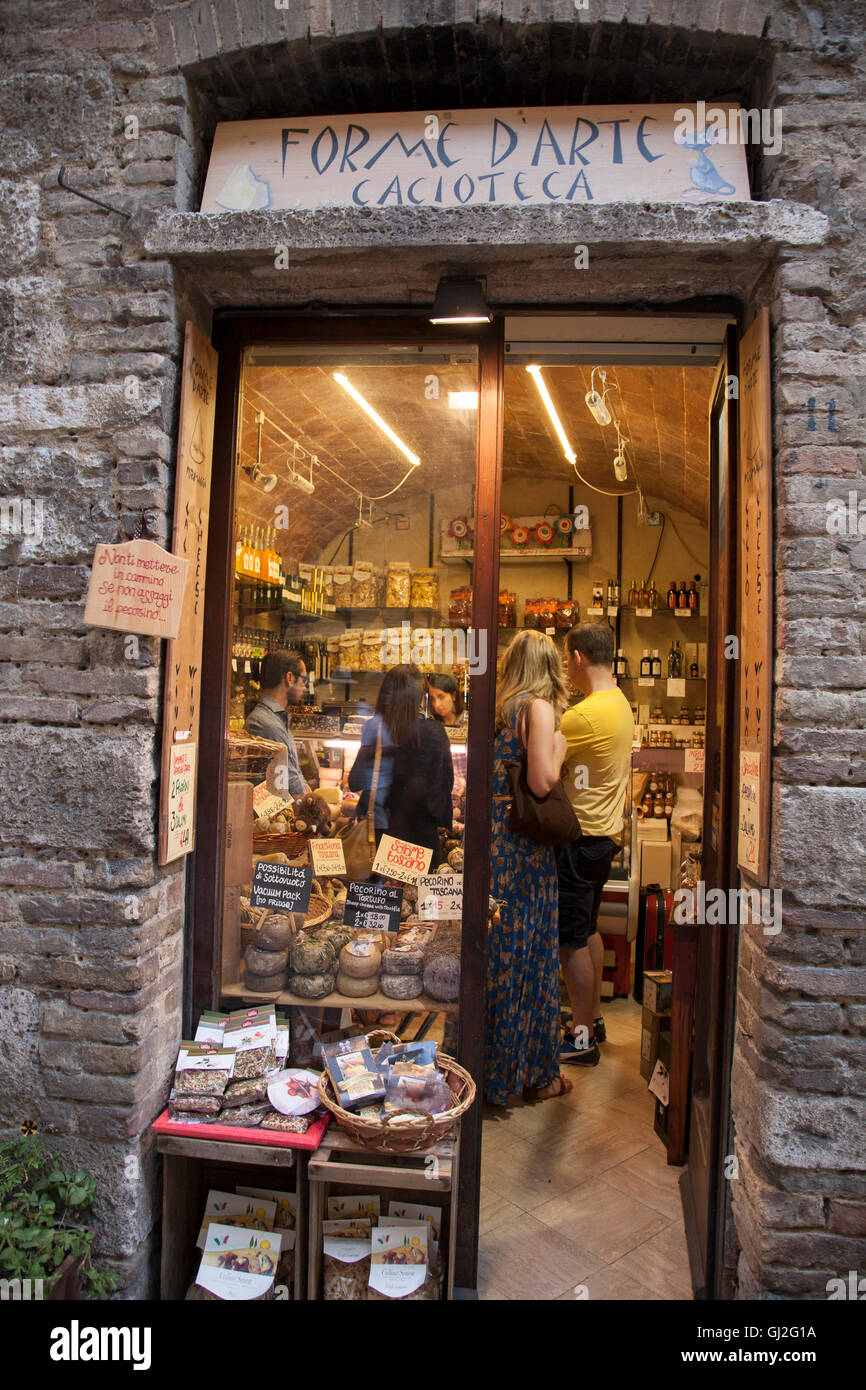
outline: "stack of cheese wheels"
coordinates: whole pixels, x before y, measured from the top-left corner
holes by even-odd
[[[334,991],[336,965],[334,945],[326,939],[318,940],[311,936],[303,936],[293,942],[289,955],[290,973],[288,977],[288,989],[304,998],[320,998]]]
[[[336,986],[337,992],[349,997],[360,998],[375,994],[378,990],[382,956],[381,950],[375,943],[364,940],[354,940],[344,945],[339,954]]]
[[[412,999],[418,997],[422,991],[423,982],[424,954],[420,947],[409,945],[397,945],[384,950],[382,962],[381,990],[387,997],[397,999]]]

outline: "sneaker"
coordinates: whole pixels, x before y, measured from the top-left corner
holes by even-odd
[[[606,1042],[606,1029],[603,1016],[593,1020],[593,1039],[595,1043],[600,1044]]]
[[[600,1054],[596,1041],[584,1047],[576,1046],[573,1036],[566,1032],[560,1048],[559,1057],[560,1063],[571,1063],[580,1065],[591,1066],[597,1065],[600,1060]]]

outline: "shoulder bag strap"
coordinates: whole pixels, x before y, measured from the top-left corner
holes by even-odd
[[[524,755],[528,757],[528,725],[532,706],[535,702],[534,697],[525,702],[519,713],[517,723],[517,730],[519,742]]]
[[[376,795],[378,786],[382,746],[381,725],[377,733],[377,744],[366,818],[368,844],[372,846],[375,842],[375,825],[374,820]]]

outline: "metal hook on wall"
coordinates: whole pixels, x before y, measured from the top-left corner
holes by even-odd
[[[58,182],[61,187],[79,197],[91,202],[104,209],[119,216],[130,219],[132,215],[72,186],[66,179],[66,167],[61,165],[58,175]]]

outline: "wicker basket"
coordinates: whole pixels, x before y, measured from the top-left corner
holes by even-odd
[[[254,854],[263,856],[275,853],[285,853],[287,857],[296,859],[307,853],[310,836],[298,833],[277,833],[273,834],[253,835],[253,846]]]
[[[454,1095],[454,1105],[446,1111],[436,1115],[423,1114],[402,1110],[374,1119],[365,1118],[344,1109],[337,1103],[335,1086],[328,1071],[324,1071],[318,1082],[319,1099],[340,1126],[365,1148],[382,1153],[405,1154],[421,1151],[450,1136],[460,1117],[474,1102],[476,1091],[475,1084],[468,1072],[449,1056],[440,1052],[436,1060]],[[387,1030],[377,1030],[367,1035],[373,1049],[388,1040],[398,1044],[403,1040]]]
[[[287,766],[287,749],[284,743],[256,737],[240,732],[230,732],[227,741],[227,765],[229,781],[246,780],[257,784],[266,781],[271,764]]]

